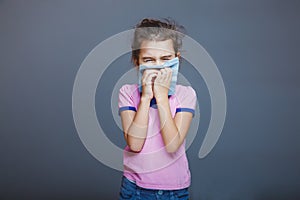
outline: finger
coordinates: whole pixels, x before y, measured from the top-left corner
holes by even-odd
[[[165,70],[164,69],[160,69],[160,74],[162,78],[165,74]]]
[[[142,77],[142,84],[145,84],[147,80],[148,74],[145,70]]]
[[[166,82],[167,78],[168,78],[168,74],[167,69],[163,69],[162,72],[162,81],[165,82]]]
[[[162,72],[160,71],[157,72],[157,77],[155,81],[157,82],[161,82],[162,76]]]
[[[167,80],[171,80],[172,78],[172,70],[173,69],[169,68],[166,70],[168,71],[168,75]]]
[[[157,77],[157,74],[155,73],[151,73],[153,74],[149,74],[148,79],[148,81],[152,83],[153,78]]]
[[[150,74],[151,73],[155,73],[155,70],[149,69],[145,69],[143,72],[143,76],[146,76]]]
[[[151,82],[152,78],[152,76],[151,79],[148,77],[153,75],[155,76],[157,73],[154,71],[149,71],[145,70],[143,78],[142,77],[143,82],[148,82],[149,78],[150,80]]]
[[[144,70],[143,73],[142,79],[143,78],[144,79],[148,76],[150,72],[148,70]]]
[[[152,84],[155,80],[153,82],[153,78],[157,77],[156,73],[151,73],[153,74],[149,74],[149,76],[148,76],[146,81],[148,85],[152,85]]]

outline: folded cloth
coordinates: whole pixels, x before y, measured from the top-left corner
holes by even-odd
[[[172,95],[175,94],[175,87],[177,82],[177,78],[179,66],[179,61],[178,57],[176,57],[172,59],[167,61],[162,65],[151,65],[153,66],[141,65],[139,67],[139,77],[138,84],[139,92],[142,92],[142,76],[145,69],[160,69],[164,68],[169,67],[172,69],[172,79],[170,85],[169,92],[168,90],[168,95]]]

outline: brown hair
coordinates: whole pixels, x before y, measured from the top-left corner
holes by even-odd
[[[175,53],[176,55],[182,46],[182,39],[184,35],[185,30],[183,26],[179,25],[173,20],[169,18],[165,18],[162,20],[146,18],[145,17],[142,21],[135,26],[134,36],[132,44],[132,54],[131,59],[132,61],[136,66],[139,65],[139,60],[140,48],[141,44],[144,40],[157,41],[162,41],[170,39],[173,41],[173,45]]]

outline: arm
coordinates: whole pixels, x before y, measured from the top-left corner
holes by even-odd
[[[156,98],[161,127],[161,132],[162,136],[167,152],[171,153],[176,152],[183,142],[186,136],[190,126],[193,115],[193,113],[189,112],[180,112],[176,113],[174,120],[171,114],[169,102],[168,97],[168,92],[172,75],[172,71],[168,68],[164,68],[166,69],[161,69],[155,81],[154,88],[154,94]],[[186,93],[183,97],[181,104],[184,108],[195,108],[196,96],[194,90],[189,90],[193,88],[187,88]]]
[[[141,98],[141,100],[137,110],[137,112],[129,110],[123,111],[121,113],[121,118],[124,135],[127,144],[132,151],[136,152],[140,152],[144,144],[147,133],[149,108],[150,100],[149,100],[145,98]]]
[[[143,88],[142,89],[142,94],[139,105],[137,109],[137,112],[129,110],[125,110],[120,113],[124,135],[126,142],[130,149],[135,152],[140,152],[142,149],[147,135],[148,123],[150,104],[150,102],[153,96],[152,85],[152,81],[153,77],[155,77],[157,73],[151,70],[145,70],[143,74],[142,81]],[[125,91],[120,92],[120,99],[126,101],[125,105],[133,105]]]
[[[162,98],[157,100],[158,111],[160,120],[161,128],[161,132],[164,143],[166,147],[167,152],[171,153],[176,152],[183,142],[187,134],[192,120],[193,114],[189,112],[180,112],[176,113],[175,117],[173,120],[171,113],[168,98]]]

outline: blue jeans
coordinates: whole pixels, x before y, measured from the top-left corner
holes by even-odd
[[[120,192],[119,200],[188,200],[189,197],[188,188],[177,190],[158,190],[148,189],[142,188],[138,186],[133,182],[129,181],[124,175],[122,178],[122,182]]]

